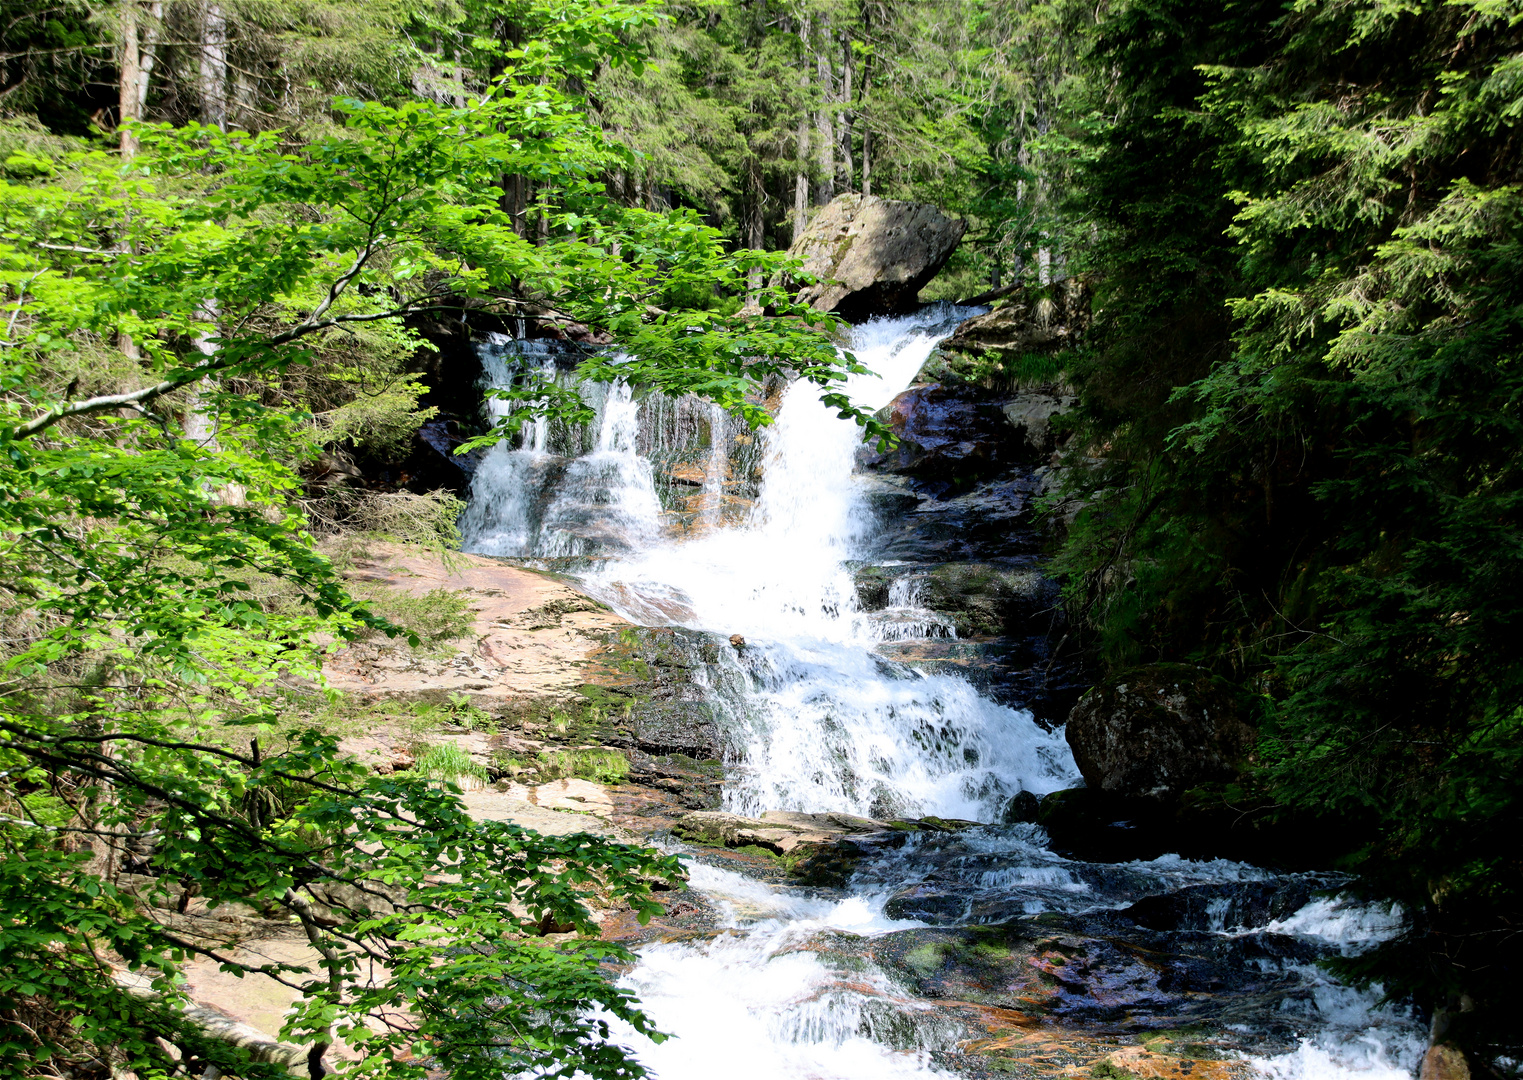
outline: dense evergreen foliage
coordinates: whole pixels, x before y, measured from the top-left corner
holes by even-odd
[[[1112,671],[1152,659],[1198,662],[1256,688],[1262,709],[1260,764],[1251,796],[1265,815],[1313,812],[1344,841],[1369,893],[1399,899],[1414,920],[1410,933],[1347,968],[1436,1009],[1438,1026],[1475,1049],[1515,1052],[1523,868],[1514,836],[1520,820],[1523,522],[1519,271],[1523,10],[1495,3],[1205,5],[1144,0],[1117,6],[1095,32],[1091,62],[1117,72],[1118,117],[1101,130],[1070,199],[1101,236],[1077,251],[1100,288],[1095,339],[1079,370],[1089,435],[1105,454],[1087,481],[1093,501],[1064,552],[1074,598]]]

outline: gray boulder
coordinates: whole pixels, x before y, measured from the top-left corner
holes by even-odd
[[[983,358],[1007,368],[1025,356],[1056,352],[1073,346],[1087,328],[1090,315],[1090,293],[1080,279],[1068,279],[1042,288],[1023,288],[1012,293],[994,311],[965,321],[940,348],[954,366],[962,358]]]
[[[1156,664],[1134,670],[1085,694],[1070,713],[1065,736],[1089,788],[1109,795],[1169,802],[1201,784],[1234,779],[1251,757],[1256,738],[1256,730],[1242,719],[1238,694],[1225,681],[1200,668],[1178,664]]]
[[[940,271],[962,237],[967,225],[929,205],[844,193],[820,210],[788,252],[803,261],[803,268],[820,281],[801,290],[798,298],[820,311],[835,312],[849,319],[909,311],[917,307],[919,291]]]

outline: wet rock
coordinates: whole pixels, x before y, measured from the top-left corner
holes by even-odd
[[[1012,380],[1030,376],[1022,367],[1034,355],[1048,355],[1073,347],[1089,325],[1090,293],[1079,279],[1069,279],[1046,287],[1017,289],[988,313],[965,321],[938,349],[940,355],[923,377],[928,381],[950,375],[963,381],[977,381],[998,375]]]
[[[1222,785],[1206,785],[1176,802],[1116,796],[1091,788],[1076,788],[1050,793],[1040,800],[1037,822],[1048,835],[1052,850],[1067,857],[1106,863],[1154,859],[1166,854],[1193,859],[1223,858],[1305,871],[1334,864],[1348,852],[1342,845],[1343,832],[1309,816],[1278,816],[1272,819],[1243,812],[1241,801],[1227,798]]]
[[[886,452],[861,451],[862,465],[872,470],[946,482],[955,478],[965,483],[996,473],[1015,459],[1016,442],[1012,439],[1009,424],[997,403],[981,399],[948,382],[913,387],[899,394],[877,415],[897,436],[897,444]]]
[[[676,753],[654,757],[635,752],[629,777],[632,782],[648,785],[672,794],[681,808],[688,810],[718,810],[722,800],[722,785],[725,774],[724,764],[716,759],[699,760],[680,753]]]
[[[699,700],[644,703],[637,708],[634,724],[634,737],[636,745],[645,752],[663,754],[680,753],[694,756],[708,757],[722,751],[719,716],[714,703]]]
[[[968,902],[966,897],[928,883],[918,883],[896,891],[885,903],[884,912],[890,919],[917,920],[932,923],[948,923],[962,919],[967,914]]]
[[[1469,1080],[1470,1072],[1465,1055],[1455,1045],[1448,1043],[1440,1043],[1429,1048],[1424,1057],[1420,1068],[1419,1080]]]
[[[800,290],[799,299],[820,311],[832,311],[854,321],[874,315],[911,311],[918,306],[918,293],[941,269],[967,228],[963,221],[948,217],[934,206],[852,194],[843,194],[819,211],[788,253],[803,260],[803,269],[819,281]]]
[[[1192,845],[1181,842],[1159,817],[1156,804],[1137,806],[1093,789],[1080,787],[1052,792],[1040,799],[1037,822],[1050,835],[1053,851],[1102,862],[1154,858],[1170,851],[1193,854]]]
[[[724,698],[714,692],[745,678],[732,660],[727,668],[721,657],[722,636],[676,627],[630,627],[608,637],[596,656],[599,677],[597,684],[583,689],[605,718],[620,718],[615,730],[595,731],[600,741],[657,755],[681,754],[699,760],[723,758],[726,750]]]
[[[1002,815],[1003,824],[1035,823],[1039,812],[1039,800],[1033,792],[1022,790],[1014,795],[1006,805]]]
[[[1234,938],[1222,935],[1128,935],[1104,920],[1048,914],[990,925],[899,931],[873,939],[863,947],[871,959],[925,999],[967,1002],[1020,1013],[1034,1022],[1059,1020],[1065,1027],[1103,1025],[1113,1034],[1143,1034],[1163,1029],[1197,1027],[1203,1043],[1218,1042],[1236,1050],[1250,1040],[1265,1049],[1293,1048],[1297,1035],[1286,1002],[1311,999],[1316,982],[1291,966],[1253,961],[1276,953],[1274,935]]]
[[[1232,687],[1205,670],[1184,665],[1158,664],[1132,671],[1085,694],[1071,712],[1065,734],[1088,786],[1108,795],[1164,801],[1175,801],[1187,790],[1209,782],[1235,779],[1252,751],[1257,733],[1242,718],[1237,694]]]
[[[918,582],[917,601],[926,608],[954,616],[958,637],[971,637],[1015,632],[1026,628],[1033,619],[1042,619],[1044,630],[1051,623],[1059,592],[1057,584],[1033,568],[985,563],[945,563],[933,569]]]
[[[873,560],[930,563],[1024,558],[1034,560],[1041,551],[1043,539],[1028,511],[1039,487],[1038,480],[1022,469],[966,484],[954,478],[946,481],[913,481],[920,499],[912,511],[886,518],[870,552]]]
[[[1008,632],[1041,616],[1044,630],[1049,627],[1058,594],[1057,585],[1029,565],[955,562],[938,564],[858,564],[852,571],[859,607],[865,611],[880,610],[895,604],[908,605],[952,616],[952,624],[959,638]]]
[[[1306,879],[1234,882],[1190,886],[1169,894],[1144,897],[1118,913],[1141,926],[1160,931],[1195,931],[1218,932],[1265,926],[1273,921],[1285,919],[1310,902],[1321,883]]]

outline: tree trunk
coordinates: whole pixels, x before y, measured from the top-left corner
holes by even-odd
[[[853,61],[851,36],[843,31],[840,37],[842,48],[842,72],[840,93],[839,97],[843,108],[838,120],[839,144],[840,148],[838,178],[840,190],[853,191],[854,169],[852,139],[853,117],[851,110],[853,90]]]
[[[809,203],[809,183],[807,168],[809,154],[810,118],[808,104],[808,93],[810,77],[808,58],[808,44],[810,33],[809,20],[804,18],[799,33],[803,57],[800,74],[800,108],[797,132],[796,154],[798,162],[795,183],[793,239],[796,243],[807,227]]]
[[[120,152],[125,159],[136,157],[140,143],[135,134],[125,126],[125,122],[142,120],[163,16],[163,2],[156,0],[145,7],[137,0],[124,0],[120,9],[120,30],[122,39],[119,63],[119,120],[123,125],[120,135]]]
[[[128,121],[141,119],[141,104],[137,94],[139,54],[138,13],[136,0],[124,0],[120,10],[120,26],[121,40],[119,64],[119,107],[118,114],[121,157],[128,159],[135,157],[138,149],[138,140],[126,125]]]
[[[870,47],[864,54],[860,82],[860,99],[857,119],[862,131],[861,138],[862,153],[861,170],[861,194],[865,197],[871,196],[872,164],[872,132],[869,119],[869,96],[871,84],[872,54]],[[862,18],[864,42],[871,44],[871,9],[864,3],[862,10]]]
[[[760,158],[754,155],[748,157],[746,167],[747,171],[744,245],[752,249],[762,249],[765,242],[765,205],[766,199],[765,182]]]
[[[227,25],[225,13],[220,3],[212,0],[206,6],[203,24],[203,40],[198,83],[201,100],[202,122],[226,132],[228,125],[227,72]]]
[[[862,143],[861,192],[864,197],[871,196],[871,182],[872,178],[871,161],[872,133],[870,128],[866,125],[864,117]]]
[[[765,242],[765,181],[760,159],[753,154],[747,158],[743,231],[743,242],[746,247],[755,250],[763,249]],[[762,277],[760,269],[754,269],[748,272],[748,291],[753,293],[761,287]]]
[[[834,106],[836,102],[830,48],[822,47],[815,50],[819,90],[819,106],[816,113],[819,178],[815,203],[822,205],[830,202],[835,196],[835,163]],[[828,46],[830,35],[828,18],[823,18],[819,30],[819,39]]]
[[[515,174],[504,177],[503,186],[503,211],[509,215],[515,233],[521,237],[526,235],[524,214],[525,204],[525,190],[526,182],[524,177]]]

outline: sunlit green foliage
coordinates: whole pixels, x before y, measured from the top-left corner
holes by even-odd
[[[56,1055],[63,1069],[162,1076],[174,1068],[165,1038],[199,1071],[259,1077],[275,1070],[204,1034],[182,1016],[178,963],[194,954],[301,990],[284,1034],[321,1054],[338,1038],[361,1056],[343,1070],[361,1076],[501,1076],[504,1070],[620,1078],[641,1072],[607,1036],[606,1016],[648,1026],[598,966],[627,954],[598,940],[586,900],[653,913],[650,882],[681,875],[672,859],[588,837],[550,838],[468,818],[446,781],[475,771],[434,754],[419,777],[379,777],[343,759],[333,738],[286,722],[294,691],[313,685],[328,651],[363,634],[401,630],[353,597],[310,533],[306,490],[294,469],[326,446],[406,439],[418,389],[402,360],[418,343],[404,321],[418,314],[488,309],[576,321],[615,336],[626,359],[590,359],[587,376],[709,396],[760,423],[753,392],[768,377],[799,374],[845,414],[863,418],[838,390],[852,364],[834,353],[829,320],[809,319],[778,290],[749,284],[786,269],[778,256],[730,252],[694,215],[627,207],[607,196],[601,177],[630,156],[604,137],[571,85],[601,63],[641,63],[623,40],[652,17],[647,5],[552,0],[510,6],[537,34],[488,45],[501,77],[461,100],[336,100],[327,125],[250,131],[195,124],[142,124],[135,158],[28,129],[10,139],[0,198],[0,535],[0,607],[6,680],[0,714],[0,1009],[0,1060]],[[307,966],[240,965],[153,911],[172,892],[188,903],[241,903],[300,923],[318,957]],[[429,504],[393,515],[446,541],[454,523],[450,500],[398,494]],[[430,611],[390,611],[404,625],[424,616],[455,632],[467,616],[457,598],[435,597]],[[534,177],[531,232],[506,204],[504,177]],[[153,985],[124,989],[111,966],[141,972]],[[748,291],[782,317],[740,310]],[[120,873],[129,857],[143,882],[128,890]],[[542,403],[576,413],[576,399]]]

